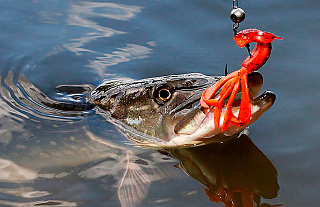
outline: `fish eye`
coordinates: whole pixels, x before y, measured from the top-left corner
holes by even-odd
[[[171,97],[171,92],[167,89],[160,89],[159,93],[157,94],[159,94],[159,98],[164,101],[166,101],[170,99]]]
[[[173,92],[173,87],[171,85],[165,84],[167,85],[162,85],[158,87],[155,89],[154,98],[157,103],[161,105],[168,101],[172,96]]]

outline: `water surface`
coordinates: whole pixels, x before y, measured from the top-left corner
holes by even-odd
[[[126,206],[135,202],[138,206],[224,206],[210,201],[200,180],[193,179],[180,168],[174,167],[179,163],[178,159],[164,155],[150,149],[138,149],[132,146],[113,125],[107,122],[99,115],[90,112],[80,115],[57,115],[47,108],[42,108],[28,96],[24,86],[28,82],[54,100],[64,101],[84,99],[83,94],[69,95],[57,92],[56,87],[60,85],[88,85],[97,86],[105,80],[126,80],[182,73],[198,72],[208,75],[224,75],[224,64],[228,63],[229,71],[239,69],[247,53],[233,42],[232,23],[229,16],[233,1],[124,1],[1,1],[0,6],[0,73],[1,79],[0,98],[0,206]],[[215,169],[208,170],[214,176],[224,176],[235,170],[240,172],[227,181],[230,186],[246,181],[245,174],[253,181],[258,179],[249,173],[254,170],[249,164],[261,164],[255,170],[262,170],[256,174],[270,176],[267,180],[273,186],[279,183],[280,189],[274,196],[274,190],[267,191],[263,184],[254,186],[265,192],[272,192],[263,197],[277,197],[272,199],[262,199],[260,203],[279,204],[286,206],[318,206],[320,201],[319,156],[320,141],[319,102],[319,64],[320,44],[318,23],[320,3],[313,1],[239,1],[239,5],[246,11],[246,20],[240,25],[240,29],[255,28],[271,32],[282,37],[283,41],[274,41],[271,58],[260,71],[264,78],[263,90],[272,90],[278,96],[274,106],[258,121],[250,127],[249,138],[224,149],[234,149],[237,153],[227,153],[235,162],[224,160],[217,154],[208,154]],[[175,152],[186,168],[185,154],[191,154],[196,159],[203,160],[198,152],[183,152]],[[256,154],[240,150],[249,145]],[[128,188],[132,182],[139,184],[137,189]],[[223,148],[212,146],[217,151]],[[100,142],[101,137],[108,144]],[[251,156],[258,158],[252,162]]]

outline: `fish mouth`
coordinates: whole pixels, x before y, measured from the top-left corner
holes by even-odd
[[[263,81],[262,74],[255,72],[248,75],[248,84],[250,101],[251,109],[251,117],[249,123],[243,126],[239,127],[235,126],[231,124],[225,132],[221,133],[221,127],[224,117],[225,107],[222,108],[222,114],[220,120],[220,127],[216,126],[214,122],[214,107],[210,107],[209,109],[205,109],[201,107],[197,108],[192,111],[192,119],[190,116],[186,116],[191,121],[185,121],[188,119],[184,119],[177,121],[173,129],[174,133],[171,133],[171,141],[169,141],[168,146],[179,146],[202,145],[207,143],[216,142],[220,142],[240,133],[245,128],[253,123],[260,118],[262,114],[268,110],[273,104],[275,101],[276,97],[274,93],[270,91],[266,91],[259,96],[259,94]],[[238,92],[232,105],[232,111],[235,116],[239,114],[240,106],[241,92]]]

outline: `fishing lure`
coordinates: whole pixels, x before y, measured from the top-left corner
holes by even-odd
[[[251,107],[248,87],[247,82],[247,75],[259,69],[266,63],[270,56],[272,47],[270,43],[276,39],[283,39],[271,33],[262,31],[257,29],[246,29],[236,34],[234,38],[237,45],[241,47],[248,47],[249,43],[253,42],[257,43],[251,54],[246,58],[242,64],[242,68],[229,74],[204,91],[201,97],[200,102],[201,106],[205,108],[215,107],[214,110],[214,118],[215,124],[218,128],[220,125],[220,120],[223,106],[225,106],[224,119],[221,128],[221,132],[224,132],[231,124],[238,127],[246,125],[250,121],[251,113]],[[236,117],[232,112],[232,104],[239,90],[241,90],[241,98],[239,114]],[[218,97],[217,93],[220,89],[220,94]],[[224,101],[228,98],[227,102]]]

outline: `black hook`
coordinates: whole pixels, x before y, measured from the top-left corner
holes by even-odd
[[[225,66],[225,76],[229,75],[228,74],[227,67],[227,63]]]
[[[250,58],[252,58],[250,50],[250,44],[248,43],[244,46],[247,48]]]

